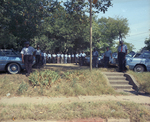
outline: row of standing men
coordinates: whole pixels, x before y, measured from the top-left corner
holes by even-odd
[[[41,51],[39,48],[40,47],[37,47],[36,52],[36,65],[39,66],[40,66],[40,62],[42,61],[42,64],[51,63],[59,63],[57,64],[62,63],[60,64],[66,63],[64,64],[69,63],[76,63],[77,66],[78,61],[80,65],[83,66],[84,64],[86,55],[83,51],[79,53],[73,54],[68,53],[67,55],[67,53],[63,54],[64,53],[60,53],[54,54],[56,53],[50,54],[51,53],[47,54],[46,53]]]

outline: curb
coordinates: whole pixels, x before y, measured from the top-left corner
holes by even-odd
[[[129,82],[129,84],[133,85],[133,89],[134,89],[138,92],[140,86],[138,82],[137,82],[133,76],[127,73],[124,74],[124,75],[127,79]]]

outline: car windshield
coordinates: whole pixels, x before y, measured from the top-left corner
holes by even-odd
[[[8,56],[17,56],[18,55],[15,51],[11,50],[1,50],[0,52],[2,53],[0,55],[5,56],[3,55]]]
[[[138,57],[143,58],[150,58],[150,52],[146,52],[142,54]]]

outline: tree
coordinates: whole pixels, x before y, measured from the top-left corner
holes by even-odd
[[[148,50],[150,50],[150,37],[148,38],[146,38],[145,41],[145,46],[146,44],[145,48]]]
[[[9,43],[7,44],[2,43],[5,47],[2,48],[8,48],[10,44],[17,46],[14,48],[19,48],[23,46],[23,44],[22,39],[25,38],[30,41],[30,39],[31,39],[38,35],[39,29],[39,28],[44,17],[48,16],[47,11],[53,11],[56,3],[55,1],[51,1],[49,2],[45,0],[1,0],[0,5],[0,11],[1,9],[0,18],[1,21],[0,26],[1,26],[0,31],[3,32],[0,36],[1,36],[0,41],[3,42],[7,41]],[[11,39],[5,38],[1,38],[6,36],[11,37]],[[14,40],[15,41],[10,41],[10,40]],[[5,27],[5,31],[4,29]]]
[[[53,12],[53,13],[50,14],[50,16],[46,17],[44,23],[42,23],[41,29],[41,33],[38,37],[38,39],[36,36],[36,43],[41,44],[44,44],[41,42],[43,37],[40,36],[43,35],[47,36],[47,38],[49,41],[50,45],[46,43],[44,43],[45,46],[49,46],[48,47],[43,49],[46,49],[48,52],[48,50],[52,52],[53,51],[58,52],[58,51],[63,52],[67,51],[72,52],[83,49],[82,50],[86,48],[89,40],[89,19],[86,15],[82,15],[74,13],[72,14],[68,14],[61,5],[58,4]]]
[[[92,24],[94,25],[93,30],[93,44],[94,46],[99,48],[100,49],[100,53],[103,53],[107,46],[112,47],[116,44],[116,43],[115,39],[116,41],[121,34],[121,38],[125,38],[125,37],[128,33],[129,32],[128,21],[126,18],[118,18],[120,17],[114,18],[109,17],[107,18],[103,17],[97,20],[95,20],[97,24]]]

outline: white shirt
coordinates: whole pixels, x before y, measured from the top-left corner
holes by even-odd
[[[65,58],[67,58],[67,54],[65,54]]]
[[[26,47],[23,48],[21,52],[21,54],[26,55],[33,55],[33,52],[37,51],[32,47],[30,45],[28,48]]]
[[[51,54],[48,54],[48,58],[51,58]]]
[[[126,53],[126,50],[128,50],[127,46],[123,44],[123,46],[120,46],[118,48],[118,52],[120,52]],[[122,47],[122,51],[121,52],[121,47]]]
[[[82,53],[80,53],[79,56],[80,58],[82,55]]]
[[[79,56],[79,54],[78,54],[75,55],[77,59]]]
[[[84,53],[80,54],[83,56],[81,57],[86,57],[86,54]]]
[[[56,56],[56,54],[51,54],[53,55],[51,56],[55,58]]]
[[[57,54],[57,57],[60,57],[61,54]]]
[[[47,54],[45,52],[44,54],[44,58],[46,58]]]
[[[64,54],[61,54],[62,59],[64,56]]]
[[[72,54],[72,57],[74,57],[74,54]]]
[[[72,57],[70,56],[72,55],[68,55],[68,58]]]
[[[41,50],[37,50],[36,48],[36,55],[41,55]]]

